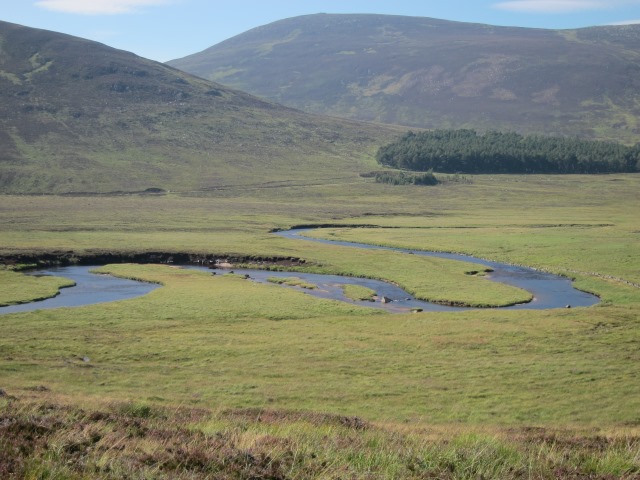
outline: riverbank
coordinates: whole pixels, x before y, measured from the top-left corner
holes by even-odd
[[[333,275],[311,274],[298,271],[297,283],[286,282],[286,276],[290,274],[285,269],[304,266],[306,261],[291,257],[286,259],[254,257],[243,261],[263,270],[242,269],[241,275],[259,281],[277,283],[287,286],[311,285],[309,293],[320,298],[363,304],[364,300],[359,302],[345,295],[344,286],[350,285],[368,289],[382,299],[379,306],[391,312],[442,311],[441,305],[449,307],[471,308],[510,307],[514,308],[541,309],[594,305],[599,301],[597,297],[574,289],[569,280],[553,275],[540,273],[531,269],[487,261],[467,256],[411,250],[300,236],[310,232],[310,227],[273,232],[286,239],[312,241],[365,250],[385,250],[399,253],[476,263],[485,267],[484,271],[492,273],[486,278],[525,290],[530,295],[528,299],[500,305],[475,305],[463,300],[434,300],[414,298],[407,292],[388,282]],[[222,259],[209,255],[147,253],[143,254],[129,254],[127,258],[139,258],[150,262],[172,264],[178,259],[189,259],[191,264],[204,265],[208,268],[233,268],[232,259],[226,258]],[[84,300],[72,295],[48,304],[33,305],[32,309],[63,306],[71,306],[98,303],[91,300],[91,295],[96,295],[97,291],[93,286],[94,281],[86,274],[73,279],[74,285],[81,277],[87,294]],[[149,291],[131,284],[130,291],[122,287],[122,292],[105,300],[104,296],[97,295],[103,302],[131,298]],[[57,259],[52,255],[45,259],[34,259],[35,263],[56,262],[60,263],[73,261],[79,265],[92,257],[77,257],[68,255]],[[58,269],[58,274],[73,277],[74,269]],[[26,307],[19,309],[0,309],[0,313],[30,310]],[[277,276],[267,275],[261,270],[280,271]],[[477,275],[477,270],[467,271],[466,275]],[[41,271],[54,276],[57,272]],[[314,266],[306,266],[306,270],[314,270]],[[101,279],[106,288],[108,279]],[[119,259],[113,253],[110,258]],[[18,263],[23,266],[29,263]]]
[[[4,265],[13,270],[20,270],[59,266],[80,265],[102,265],[116,263],[158,264],[198,265],[214,268],[220,268],[237,263],[242,264],[289,266],[305,265],[305,260],[297,257],[249,255],[243,256],[230,256],[225,254],[166,251],[162,252],[158,251],[139,252],[123,251],[108,252],[84,250],[82,251],[56,251],[37,253],[20,253],[0,255],[0,265]]]

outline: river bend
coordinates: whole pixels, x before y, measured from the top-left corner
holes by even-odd
[[[599,302],[599,297],[575,289],[569,279],[529,268],[499,263],[464,255],[388,247],[383,247],[360,243],[320,239],[302,236],[310,229],[295,229],[275,233],[282,237],[299,241],[307,241],[355,248],[388,250],[410,254],[436,257],[474,263],[493,270],[485,279],[514,286],[530,292],[535,298],[530,302],[499,309],[544,309],[591,306]],[[282,288],[295,288],[320,298],[338,300],[360,305],[381,308],[391,312],[405,312],[418,309],[425,311],[453,311],[470,309],[461,307],[451,307],[419,300],[393,284],[371,279],[293,272],[277,272],[261,270],[235,269],[234,273],[248,276],[252,280],[266,284],[268,277],[297,277],[315,285],[315,289],[309,290],[286,286]],[[63,288],[57,296],[45,300],[18,305],[0,307],[0,314],[51,308],[81,306],[132,298],[146,294],[155,289],[158,285],[98,274],[90,273],[91,266],[67,266],[28,272],[33,275],[54,275],[71,279],[77,283],[75,287]],[[388,303],[350,300],[344,296],[342,288],[346,284],[359,285],[374,290],[378,296],[393,300]],[[208,269],[204,267],[185,266],[185,268]]]

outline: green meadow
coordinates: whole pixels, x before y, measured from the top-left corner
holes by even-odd
[[[505,305],[529,299],[529,293],[468,274],[477,265],[286,239],[270,234],[272,229],[309,224],[333,224],[308,235],[419,249],[458,252],[558,273],[573,278],[578,288],[598,294],[603,301],[595,307],[536,311],[511,311],[483,308],[461,312],[388,314],[380,310],[311,297],[299,289],[256,283],[238,276],[182,269],[174,265],[110,264],[99,271],[159,283],[162,287],[140,298],[100,305],[0,315],[0,414],[30,428],[40,425],[49,450],[35,440],[11,457],[27,478],[116,478],[126,469],[135,478],[486,478],[637,478],[640,470],[640,174],[595,176],[473,176],[470,183],[449,183],[431,187],[382,185],[360,178],[352,184],[222,191],[190,195],[68,196],[2,196],[0,204],[0,252],[5,258],[57,252],[78,257],[103,252],[190,252],[267,266],[263,259],[272,257],[304,259],[297,270],[379,278],[397,283],[423,299],[472,305]],[[53,295],[62,282],[32,278],[7,269],[0,271],[0,304]],[[217,459],[217,440],[229,453]],[[0,438],[0,448],[18,443]],[[182,459],[174,452],[182,443]],[[123,449],[109,448],[117,440]]]
[[[44,299],[52,297],[58,294],[61,288],[70,287],[76,285],[72,281],[63,278],[47,276],[46,277],[26,276],[20,273],[15,272],[9,269],[4,268],[0,270],[0,285],[2,285],[2,291],[0,291],[0,306],[12,305],[30,302],[34,300]]]

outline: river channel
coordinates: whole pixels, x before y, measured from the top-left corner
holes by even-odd
[[[285,238],[357,248],[389,250],[408,254],[430,256],[473,263],[494,270],[482,278],[492,281],[504,283],[529,291],[535,298],[530,302],[500,309],[543,309],[590,306],[599,303],[598,297],[575,289],[569,279],[529,268],[498,263],[463,255],[386,247],[373,246],[368,244],[310,238],[302,235],[311,229],[296,229],[275,233]],[[418,309],[425,311],[448,311],[465,310],[469,308],[451,307],[417,300],[399,287],[379,280],[295,272],[278,272],[258,270],[235,269],[233,273],[248,276],[250,280],[266,284],[268,277],[297,277],[317,287],[313,289],[304,289],[282,285],[282,288],[294,288],[320,298],[338,300],[360,305],[384,309],[396,313],[406,312]],[[62,289],[56,297],[36,302],[0,307],[0,314],[20,312],[42,309],[88,305],[132,298],[146,294],[155,289],[158,285],[91,273],[92,266],[65,266],[29,272],[30,275],[53,275],[72,279],[77,286]],[[344,296],[342,288],[345,284],[360,285],[374,290],[380,298],[385,297],[391,301],[387,303],[350,300]],[[186,265],[183,267],[211,271],[207,268]],[[224,270],[216,270],[216,274],[225,274]]]

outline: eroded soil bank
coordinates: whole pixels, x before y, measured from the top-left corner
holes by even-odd
[[[223,266],[237,264],[292,266],[305,265],[306,261],[298,257],[276,256],[231,256],[213,253],[157,252],[113,252],[89,251],[80,253],[72,251],[55,251],[43,253],[23,253],[0,256],[0,263],[17,269],[45,268],[47,267],[77,265],[100,265],[116,263],[161,264],[195,265],[216,268]]]

